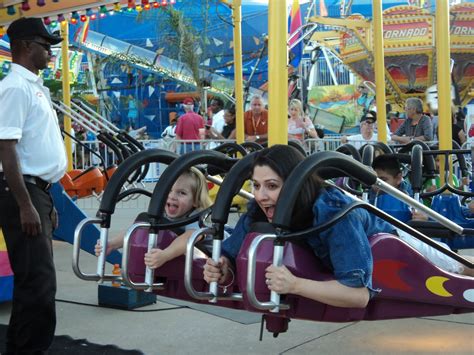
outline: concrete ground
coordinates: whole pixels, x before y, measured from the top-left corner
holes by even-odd
[[[230,314],[210,306],[214,314],[190,308],[179,308],[173,300],[160,299],[156,304],[129,311],[97,307],[97,283],[79,280],[73,273],[71,265],[72,257],[72,245],[62,242],[54,242],[55,260],[58,280],[57,307],[58,321],[56,335],[70,335],[76,339],[86,339],[92,343],[116,345],[121,348],[141,350],[145,354],[164,354],[168,353],[185,354],[325,354],[428,354],[436,353],[474,354],[474,314],[371,322],[337,323],[327,323],[293,320],[287,332],[274,339],[270,333],[264,333],[263,341],[259,341],[260,324],[258,315],[240,311]],[[115,229],[112,234],[124,229],[142,208],[138,205],[131,208],[126,206],[117,210],[113,223]],[[85,254],[81,256],[81,266],[85,271],[94,269],[96,258]],[[10,304],[0,304],[0,324],[8,324]],[[92,216],[96,211],[95,206],[84,209]]]

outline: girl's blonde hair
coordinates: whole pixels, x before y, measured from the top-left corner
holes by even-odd
[[[207,182],[204,176],[197,168],[191,167],[190,169],[182,174],[182,176],[187,176],[193,180],[192,186],[193,200],[197,210],[203,210],[211,206],[212,202],[209,196],[209,194]]]
[[[290,108],[293,107],[297,108],[299,111],[301,116],[303,116],[304,115],[303,106],[301,101],[297,99],[292,99],[291,101],[290,99],[289,106]]]

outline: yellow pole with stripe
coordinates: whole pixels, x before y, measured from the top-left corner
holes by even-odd
[[[382,9],[382,0],[373,0],[373,23],[374,45],[374,65],[376,89],[377,117],[378,140],[384,143],[387,143],[387,133],[386,112],[386,108],[385,104],[386,100],[385,91],[385,76],[384,53],[383,26]]]
[[[286,1],[280,0],[269,1],[269,22],[268,20],[269,36],[268,75],[269,76],[268,85],[269,100],[268,145],[283,144],[287,144],[288,140],[288,124],[287,120],[288,110],[288,91],[287,46],[288,26]]]
[[[242,53],[241,30],[241,23],[242,19],[241,10],[241,0],[234,0],[232,6],[233,22],[234,26],[233,33],[233,42],[234,64],[235,100],[236,98],[236,140],[239,145],[245,141],[244,123],[243,90]]]
[[[68,38],[68,21],[63,21],[60,23],[61,33],[61,37],[64,39],[61,43],[62,65],[62,80],[63,100],[64,104],[70,107],[70,97],[69,64],[69,53],[68,49],[69,45]],[[73,168],[72,145],[71,138],[65,134],[65,144],[68,161],[67,171],[71,171]],[[70,134],[72,125],[71,124],[71,117],[67,115],[64,115],[64,131]]]
[[[436,52],[437,74],[438,103],[439,141],[439,150],[452,150],[452,119],[451,104],[452,106],[451,93],[450,62],[450,37],[449,14],[449,5],[448,0],[438,0],[436,3]],[[443,172],[445,168],[444,158],[440,158],[440,182],[442,186],[445,181]],[[449,163],[451,170],[451,159]]]

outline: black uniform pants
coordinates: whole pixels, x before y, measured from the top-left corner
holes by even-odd
[[[42,234],[34,236],[29,236],[22,233],[19,208],[9,188],[4,180],[0,180],[0,226],[3,231],[8,251],[9,260],[14,274],[14,286],[11,316],[7,333],[6,354],[45,354],[53,340],[56,323],[55,303],[56,279],[52,248],[52,219],[53,203],[50,194],[35,185],[26,183],[32,201],[40,216],[42,227]]]

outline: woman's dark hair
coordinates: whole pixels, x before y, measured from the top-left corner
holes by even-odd
[[[224,107],[224,103],[222,99],[219,97],[213,97],[211,100],[211,102],[214,101],[217,103],[218,107],[222,109]]]
[[[257,152],[252,167],[252,172],[256,166],[267,166],[277,173],[277,174],[284,182],[297,165],[306,157],[294,147],[286,145],[275,145]],[[323,181],[313,173],[304,184],[295,204],[295,207],[292,213],[292,229],[297,230],[305,228],[311,225],[313,217],[312,208],[315,200],[323,185]],[[257,208],[254,216],[251,216],[254,221],[263,221],[267,219],[259,207]]]
[[[236,113],[236,110],[235,105],[233,105],[229,106],[226,110],[227,111],[232,115],[235,117]]]

